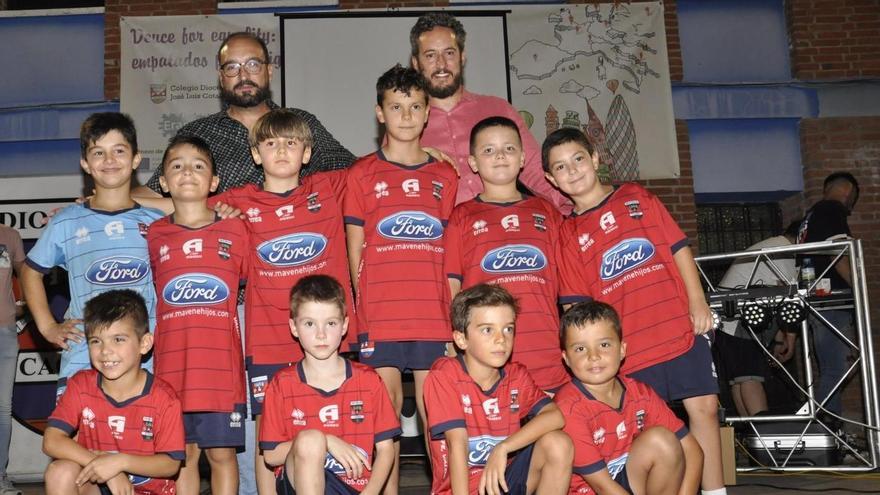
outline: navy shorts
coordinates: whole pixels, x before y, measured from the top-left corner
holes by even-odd
[[[382,342],[363,341],[360,346],[359,361],[373,368],[392,367],[396,368],[402,373],[408,370],[428,370],[437,359],[446,355],[446,342],[426,341]]]
[[[527,482],[533,450],[534,444],[531,444],[515,454],[513,459],[508,465],[505,471],[505,480],[509,489],[508,495],[526,495]]]
[[[676,400],[699,396],[718,394],[719,390],[716,373],[711,351],[712,342],[710,334],[695,336],[693,345],[690,350],[675,358],[629,374],[633,378],[647,384],[653,388],[660,397],[666,401]]]
[[[325,469],[324,474],[325,485],[324,494],[339,495],[358,495],[359,492],[347,485],[337,476],[331,470]],[[282,469],[281,474],[276,477],[276,491],[277,495],[295,495],[296,493],[289,479],[286,474],[286,469]]]
[[[290,366],[290,363],[284,364],[256,364],[246,363],[249,385],[248,390],[251,408],[251,412],[253,416],[261,415],[263,402],[266,388],[271,380],[277,372]]]
[[[245,431],[244,424],[246,417],[246,404],[237,404],[233,413],[223,412],[195,412],[182,414],[185,434],[185,442],[197,444],[200,449],[211,448],[231,447],[237,450],[243,450],[245,443]]]
[[[622,470],[612,479],[616,482],[630,495],[634,495],[629,483],[626,469],[625,465]]]

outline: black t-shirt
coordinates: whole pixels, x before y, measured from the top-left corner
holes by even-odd
[[[800,230],[798,243],[819,242],[824,241],[832,237],[844,234],[851,237],[851,232],[847,222],[849,212],[845,205],[835,200],[820,200],[807,213]],[[800,258],[810,257],[818,277],[832,261],[832,256],[805,255]],[[830,278],[832,290],[837,289],[848,289],[850,286],[832,267],[825,276]]]

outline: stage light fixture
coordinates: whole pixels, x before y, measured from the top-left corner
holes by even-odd
[[[764,330],[769,326],[771,319],[771,314],[768,308],[760,304],[755,303],[745,304],[742,310],[742,323],[748,326],[755,332],[760,332]]]
[[[806,311],[801,301],[791,300],[782,303],[777,310],[777,316],[780,327],[787,328],[799,325],[806,319]]]

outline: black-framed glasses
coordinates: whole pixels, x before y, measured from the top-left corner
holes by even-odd
[[[267,62],[254,58],[252,58],[243,63],[239,62],[228,62],[220,66],[220,68],[224,76],[229,77],[237,77],[243,68],[248,74],[255,74],[259,73]]]

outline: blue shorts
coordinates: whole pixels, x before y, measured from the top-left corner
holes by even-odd
[[[246,365],[249,382],[248,390],[251,408],[251,415],[256,416],[261,415],[263,402],[266,388],[271,380],[277,372],[290,366],[291,363],[283,364],[253,364],[248,362]]]
[[[190,444],[197,444],[199,448],[214,448],[231,447],[237,450],[245,448],[245,433],[244,422],[246,418],[246,404],[237,404],[233,413],[223,412],[195,412],[182,414],[185,434],[185,443]]]
[[[616,477],[613,478],[615,482],[623,488],[629,495],[634,495],[633,491],[629,484],[627,475],[626,466],[624,466],[622,470],[618,473]]]
[[[324,494],[339,495],[357,495],[360,493],[344,483],[341,479],[328,469],[324,469],[324,477],[325,483]],[[281,474],[276,477],[276,491],[277,495],[295,495],[296,493],[289,479],[286,474],[286,469],[282,469]]]
[[[710,334],[695,336],[693,346],[685,353],[675,358],[629,374],[633,378],[651,386],[661,398],[667,401],[682,399],[699,396],[718,394],[719,390],[716,373],[711,351],[712,342]]]
[[[382,342],[363,341],[360,346],[359,361],[373,368],[392,367],[396,368],[402,373],[408,370],[428,370],[437,359],[446,355],[446,342],[426,341]]]
[[[509,489],[508,495],[526,495],[527,482],[533,450],[534,444],[531,444],[515,454],[513,459],[508,465],[505,471],[505,480]]]

